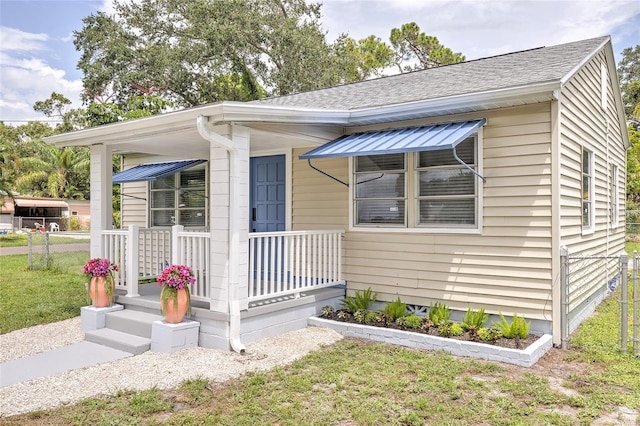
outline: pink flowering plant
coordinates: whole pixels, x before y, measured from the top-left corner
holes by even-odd
[[[165,268],[157,278],[157,282],[162,287],[161,298],[163,315],[166,311],[166,306],[169,300],[173,300],[176,307],[177,305],[177,291],[183,289],[186,291],[188,306],[188,310],[187,314],[190,315],[190,296],[189,285],[195,283],[195,277],[190,267],[183,265],[172,265]]]
[[[83,273],[92,276],[105,276],[110,275],[114,271],[118,271],[118,265],[112,262],[108,259],[102,258],[92,258],[84,265],[83,269]]]
[[[83,273],[88,275],[91,277],[106,277],[105,288],[107,296],[110,297],[113,295],[115,289],[115,285],[113,277],[113,272],[118,272],[118,265],[105,258],[91,258],[83,267]],[[97,296],[97,285],[96,288],[96,298]]]

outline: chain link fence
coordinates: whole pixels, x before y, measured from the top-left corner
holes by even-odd
[[[638,238],[639,243],[640,241],[640,210],[628,210],[626,213],[626,237],[634,237]]]
[[[53,270],[61,272],[77,272],[77,266],[79,262],[84,263],[89,259],[89,243],[87,239],[80,239],[76,240],[52,235],[52,233],[46,232],[30,232],[26,234],[27,236],[27,246],[28,268],[31,270]]]

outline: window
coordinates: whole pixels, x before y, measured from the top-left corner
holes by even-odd
[[[451,149],[433,151],[363,156],[354,158],[354,225],[360,227],[413,228],[459,228],[476,229],[478,225],[478,179],[473,172],[456,160]],[[472,169],[477,171],[477,136],[472,136],[460,143],[456,148],[457,156]]]
[[[583,230],[589,230],[593,229],[594,219],[593,174],[593,153],[583,147],[582,156],[582,224]]]
[[[357,224],[382,224],[400,226],[406,225],[406,190],[405,186],[406,168],[406,161],[405,154],[387,154],[381,155],[355,157],[355,180],[356,184],[355,197],[355,212]]]
[[[182,171],[174,175],[150,182],[150,214],[151,226],[170,226],[177,224],[187,227],[207,227],[207,204],[206,171],[203,166]]]
[[[614,164],[611,164],[611,185],[610,218],[610,223],[612,227],[618,226],[618,216],[619,212],[618,201],[619,186],[618,175],[618,166]]]
[[[454,158],[452,150],[438,150],[440,151],[422,152],[417,153],[417,176],[418,194],[417,198],[418,206],[417,225],[432,226],[450,225],[454,226],[474,226],[476,222],[476,177],[472,171],[462,165]],[[458,145],[456,151],[459,158],[472,168],[476,170],[475,145],[475,138],[469,138]]]

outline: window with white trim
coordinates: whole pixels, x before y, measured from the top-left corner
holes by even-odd
[[[445,229],[459,228],[466,229],[478,229],[478,177],[469,169],[456,160],[451,149],[409,153],[362,156],[354,158],[354,226],[359,227],[414,228]],[[473,135],[462,142],[456,148],[457,156],[472,169],[477,171],[477,136]]]
[[[167,226],[178,224],[186,227],[201,228],[207,226],[207,184],[205,167],[201,166],[181,171],[174,175],[153,181],[150,185],[150,226],[154,227]]]
[[[594,197],[593,190],[594,192],[593,171],[593,153],[585,148],[583,146],[582,153],[582,226],[583,230],[592,230],[593,228],[595,216],[594,207]]]
[[[618,166],[614,164],[611,164],[611,187],[610,214],[610,223],[612,227],[618,226],[619,218],[619,197]]]
[[[406,226],[406,207],[407,201],[405,184],[407,171],[406,166],[406,155],[402,153],[355,157],[355,213],[356,225],[384,224],[390,226]]]

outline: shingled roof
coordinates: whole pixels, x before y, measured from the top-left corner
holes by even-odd
[[[252,102],[258,104],[347,110],[397,104],[512,88],[551,82],[560,81],[605,43],[610,38],[605,36],[581,41],[511,53],[408,73],[390,76],[344,85],[290,95],[264,99]]]

